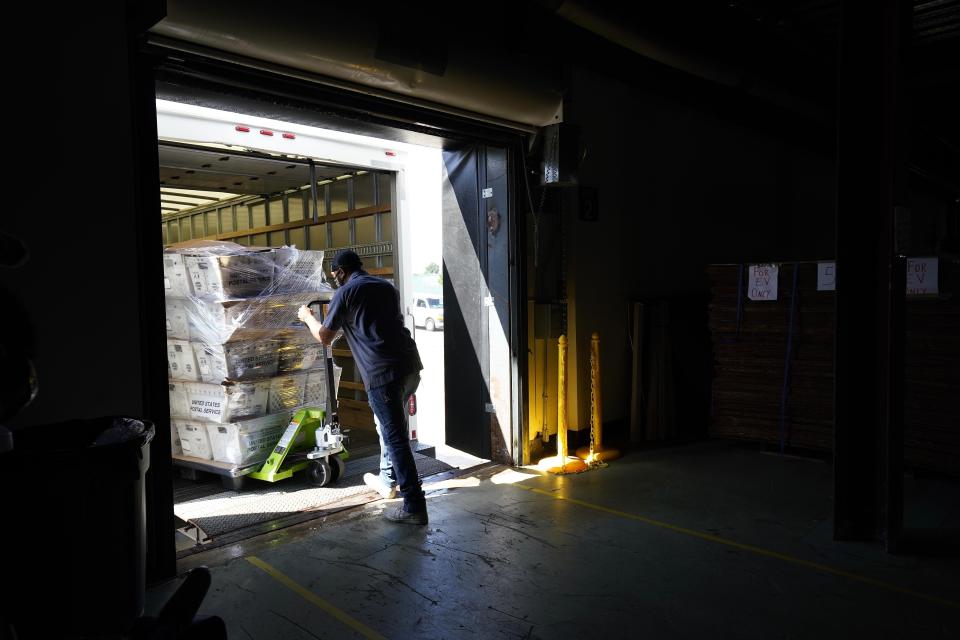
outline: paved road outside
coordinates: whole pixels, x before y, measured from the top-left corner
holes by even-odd
[[[468,468],[486,461],[445,445],[445,422],[444,359],[443,355],[444,341],[444,331],[429,332],[422,328],[416,328],[415,337],[424,367],[422,374],[421,384],[417,393],[418,404],[417,427],[420,442],[436,446],[436,459],[458,468]]]
[[[424,367],[421,377],[421,383],[417,393],[418,405],[417,426],[419,441],[438,446],[444,444],[445,438],[444,419],[445,415],[444,398],[444,384],[443,331],[428,331],[422,328],[416,328],[415,338]]]

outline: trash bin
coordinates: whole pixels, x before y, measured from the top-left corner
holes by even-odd
[[[149,446],[156,430],[149,421],[112,416],[28,427],[13,431],[13,450],[0,454],[0,479],[4,544],[0,548],[8,594],[1,599],[9,621],[22,637],[100,636],[125,632],[144,610],[146,541],[145,474],[149,466]]]

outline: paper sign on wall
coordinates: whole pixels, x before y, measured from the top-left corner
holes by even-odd
[[[935,295],[939,293],[938,286],[938,257],[922,257],[920,258],[908,258],[906,279],[907,295]]]
[[[818,265],[818,270],[817,291],[834,291],[836,283],[836,262],[820,262]]]
[[[778,265],[772,264],[759,264],[749,266],[748,298],[752,300],[767,301],[773,301],[777,300],[778,280],[778,273],[779,269]]]

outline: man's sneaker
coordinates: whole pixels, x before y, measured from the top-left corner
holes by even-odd
[[[403,504],[395,508],[389,509],[384,512],[384,517],[392,522],[405,524],[420,525],[424,525],[428,524],[428,515],[426,510],[415,512],[409,512],[404,509]]]
[[[363,479],[366,485],[375,490],[382,498],[389,499],[397,498],[398,491],[396,486],[389,486],[382,482],[379,476],[369,473],[365,473]]]

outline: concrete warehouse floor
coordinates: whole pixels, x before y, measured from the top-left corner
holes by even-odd
[[[831,539],[831,467],[820,461],[770,455],[717,442],[633,453],[598,470],[574,476],[555,477],[493,465],[431,487],[429,527],[396,526],[381,519],[384,501],[192,557],[181,563],[182,571],[201,563],[212,567],[213,585],[200,613],[223,616],[231,638],[569,638],[582,636],[624,638],[907,638],[960,638],[960,561],[954,549],[926,547],[932,555],[888,555],[872,544],[835,543]],[[937,528],[942,535],[960,530],[960,486],[952,481],[907,478],[907,524]],[[149,590],[150,612],[154,612],[179,582],[173,581]]]

